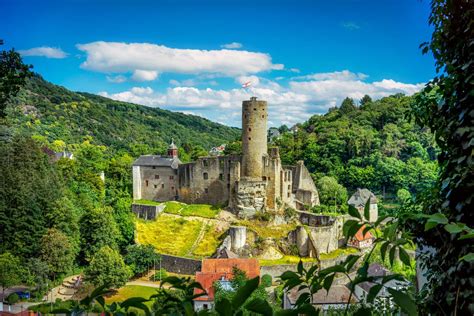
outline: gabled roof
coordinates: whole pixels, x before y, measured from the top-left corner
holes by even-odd
[[[365,227],[365,225],[358,230],[354,237],[357,241],[361,241],[373,238],[373,235],[368,231],[367,231],[364,236],[363,231]]]
[[[374,204],[378,202],[376,197],[370,190],[366,189],[362,189],[358,188],[354,194],[352,195],[348,201],[348,205],[352,205],[355,207],[364,207],[367,202],[367,201],[370,197],[370,204]]]
[[[230,280],[233,276],[233,268],[236,267],[246,272],[247,277],[250,279],[254,278],[260,275],[260,269],[258,260],[254,258],[248,259],[243,258],[227,259],[222,258],[220,259],[203,259],[201,271],[196,273],[196,281],[200,283],[208,295],[201,296],[195,299],[198,301],[214,301],[214,288],[213,286],[214,282],[221,280]],[[195,289],[194,294],[202,293],[200,289]]]
[[[138,158],[138,159],[134,161],[133,166],[151,166],[166,167],[170,167],[174,169],[177,169],[179,164],[181,164],[181,161],[176,157],[163,157],[159,155],[143,155]]]

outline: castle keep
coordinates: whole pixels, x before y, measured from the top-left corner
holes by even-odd
[[[305,205],[313,206],[319,204],[318,192],[308,170],[300,160],[295,166],[282,166],[278,148],[267,148],[267,102],[258,100],[254,97],[247,101],[243,101],[242,108],[242,155],[234,155],[201,157],[196,161],[188,163],[183,163],[179,160],[176,147],[173,142],[169,147],[167,156],[149,155],[142,156],[133,163],[133,194],[134,200],[142,199],[160,201],[176,200],[187,203],[200,203],[227,206],[241,217],[251,217],[257,212],[282,209],[287,206],[297,209],[303,209]]]

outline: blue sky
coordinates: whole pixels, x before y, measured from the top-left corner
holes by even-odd
[[[291,124],[302,121],[314,114],[323,113],[347,96],[358,99],[365,93],[377,98],[399,92],[413,94],[434,76],[433,58],[421,55],[418,45],[430,39],[431,30],[428,24],[429,2],[416,0],[384,1],[179,1],[78,1],[41,1],[1,0],[0,5],[1,16],[0,29],[7,48],[13,47],[22,53],[26,62],[34,65],[34,69],[46,79],[75,91],[87,91],[116,99],[199,115],[229,125],[240,126],[240,102],[253,94],[270,102],[270,125]],[[251,86],[245,90],[240,87],[245,82],[251,82]]]

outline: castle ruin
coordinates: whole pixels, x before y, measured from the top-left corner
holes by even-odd
[[[242,155],[213,156],[201,157],[194,162],[183,163],[179,160],[177,147],[172,143],[169,148],[167,156],[147,155],[139,157],[133,164],[133,196],[134,200],[144,199],[158,201],[166,201],[175,200],[187,203],[199,203],[226,206],[240,217],[251,218],[258,212],[275,211],[281,210],[286,207],[290,207],[301,210],[308,206],[319,205],[318,192],[309,172],[302,161],[293,166],[282,166],[278,147],[267,148],[267,121],[268,115],[267,102],[253,97],[242,103]]]

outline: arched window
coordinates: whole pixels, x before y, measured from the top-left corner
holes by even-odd
[[[206,172],[204,172],[203,175],[204,180],[207,180],[208,178],[208,173]]]

